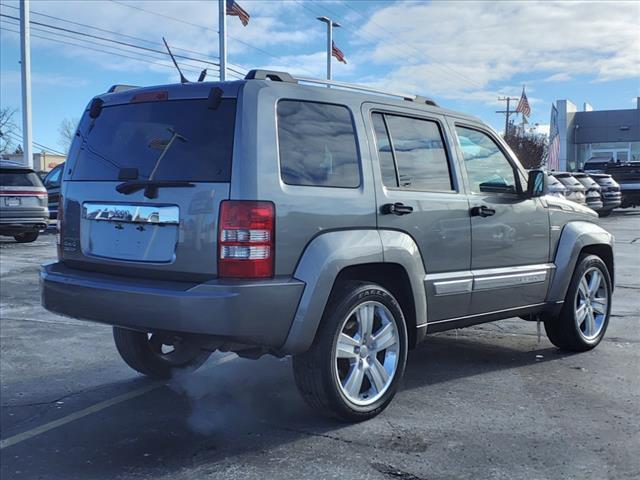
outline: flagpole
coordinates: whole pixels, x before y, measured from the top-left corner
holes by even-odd
[[[21,52],[21,74],[22,96],[22,115],[23,121],[22,125],[23,133],[23,161],[26,166],[33,168],[32,143],[32,120],[31,115],[32,111],[31,96],[31,73],[30,50],[30,31],[29,0],[20,0],[20,30]]]
[[[219,74],[219,80],[222,82],[226,81],[227,50],[226,31],[226,0],[219,0]]]

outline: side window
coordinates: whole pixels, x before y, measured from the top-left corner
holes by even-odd
[[[473,193],[488,192],[517,192],[514,168],[498,146],[490,136],[480,131],[459,126],[455,126],[457,133],[471,190]]]
[[[453,191],[450,169],[444,145],[444,140],[439,125],[435,121],[376,113],[373,117],[373,122],[376,133],[379,156],[384,184],[391,187],[398,187],[403,189],[425,191]]]
[[[357,188],[360,184],[359,160],[353,123],[350,111],[344,106],[303,101],[283,100],[278,103],[277,110],[281,177],[286,184],[294,185]]]
[[[378,155],[382,176],[383,184],[388,187],[398,187],[398,182],[392,149],[385,121],[383,115],[379,113],[374,113],[372,116],[372,121],[376,135]]]
[[[60,180],[62,169],[62,168],[58,166],[53,169],[46,177],[44,181],[45,186],[49,187],[54,186],[56,186],[60,184]]]

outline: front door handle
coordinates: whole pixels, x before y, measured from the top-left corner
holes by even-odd
[[[412,213],[413,211],[413,207],[404,204],[399,202],[391,204],[386,204],[381,207],[381,213],[386,214],[392,214],[400,216]]]
[[[470,215],[473,216],[479,216],[484,218],[487,217],[492,216],[496,213],[495,209],[490,208],[486,206],[482,205],[483,206],[476,206],[471,208],[470,211]]]

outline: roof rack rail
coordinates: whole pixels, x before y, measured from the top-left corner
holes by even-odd
[[[288,73],[284,72],[268,70],[254,69],[248,72],[245,77],[246,80],[267,80],[291,83],[297,83],[297,80]]]
[[[312,84],[335,86],[340,88],[400,98],[405,100],[437,107],[438,105],[433,99],[418,95],[405,94],[377,89],[360,85],[329,80],[318,79],[309,77],[294,77],[288,73],[268,70],[255,69],[248,72],[244,79],[249,80],[253,79],[260,80],[268,80],[291,83],[297,83],[302,82]]]
[[[327,80],[304,77],[295,77],[300,82],[334,86],[346,89],[359,91],[400,98],[409,101],[426,104],[432,106],[438,106],[436,102],[432,99],[427,97],[421,96],[388,91],[355,84],[340,82],[332,80]]]
[[[125,91],[132,89],[139,88],[138,86],[129,85],[121,84],[115,84],[117,85],[112,85],[107,92],[108,93],[117,93]]]

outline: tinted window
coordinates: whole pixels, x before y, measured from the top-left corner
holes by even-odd
[[[477,130],[457,126],[456,129],[463,156],[471,191],[475,193],[490,191],[490,187],[506,187],[516,193],[516,184],[514,170],[511,164],[491,137],[484,133]]]
[[[62,166],[57,166],[59,167],[56,167],[45,177],[44,182],[46,186],[55,186],[60,184],[60,179],[62,170]]]
[[[295,185],[338,187],[358,187],[360,182],[356,141],[351,115],[347,107],[319,103],[285,100],[277,104],[281,177],[285,183]]]
[[[38,187],[42,186],[42,182],[36,173],[32,171],[21,169],[6,169],[4,168],[0,170],[0,186],[11,187]]]
[[[180,100],[134,103],[105,107],[94,121],[85,115],[79,129],[81,143],[72,174],[73,180],[118,180],[121,169],[137,169],[139,179],[147,179],[161,155],[165,153],[155,173],[155,179],[209,182],[226,182],[230,180],[230,175],[236,103],[234,99],[223,99],[216,110],[208,108],[207,99],[197,100]]]
[[[372,119],[377,141],[378,156],[381,170],[383,185],[390,187],[397,187],[398,183],[393,155],[384,118],[382,114],[378,113],[374,113]]]
[[[378,151],[385,185],[415,190],[430,191],[453,191],[448,161],[444,145],[444,141],[438,124],[433,121],[390,115],[383,115],[391,140],[379,126],[382,119],[382,114],[374,114],[374,126],[376,130]],[[391,174],[392,169],[389,165],[389,143],[393,146],[391,161],[395,160],[399,179],[395,179],[395,171]]]

